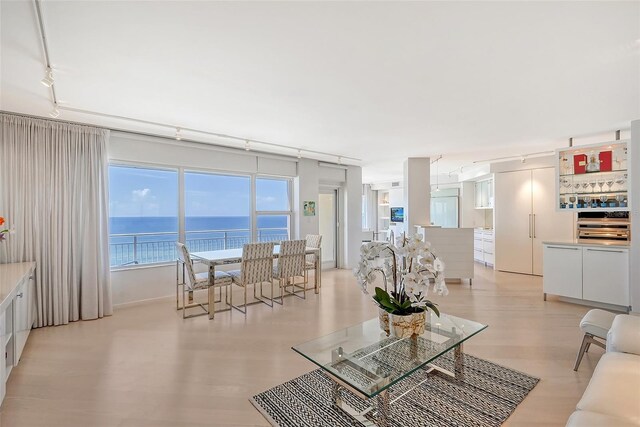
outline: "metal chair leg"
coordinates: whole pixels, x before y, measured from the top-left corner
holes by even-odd
[[[578,353],[574,368],[574,371],[577,371],[582,359],[590,340],[589,339],[589,334],[585,334],[583,338],[583,340]]]

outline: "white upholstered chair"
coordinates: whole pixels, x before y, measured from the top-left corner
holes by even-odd
[[[233,291],[231,294],[231,306],[246,315],[246,310],[247,306],[255,303],[261,302],[273,307],[273,282],[272,278],[274,242],[266,242],[264,243],[252,243],[243,245],[243,253],[240,270],[235,270],[227,272],[231,275],[234,284],[243,288],[243,304],[238,306],[233,306]],[[247,287],[251,285],[254,287],[254,297],[256,301],[247,304]],[[271,291],[271,296],[267,299],[263,294],[263,283],[270,283]],[[260,296],[257,295],[257,288],[259,284],[260,290]]]
[[[193,261],[186,246],[178,241],[176,244],[178,256],[176,266],[176,306],[178,310],[182,310],[183,318],[188,318],[208,314],[210,319],[213,319],[216,311],[225,311],[231,308],[219,310],[215,310],[215,302],[222,302],[222,287],[227,291],[233,280],[229,274],[219,271],[215,271],[215,277],[212,284],[210,277],[210,272],[195,273]],[[208,303],[187,303],[187,297],[190,300],[193,293],[200,290],[208,290]],[[198,307],[204,309],[203,313],[188,315],[186,313],[187,309]],[[220,291],[220,300],[215,300],[215,290],[217,287]],[[179,303],[179,290],[182,286],[182,307]],[[182,267],[182,275],[180,278],[180,267]]]
[[[273,270],[273,278],[279,282],[280,288],[280,304],[284,303],[283,302],[284,293],[306,299],[306,285],[307,281],[306,274],[306,240],[286,240],[281,242],[277,265]],[[300,282],[295,282],[298,277],[303,280]],[[291,291],[286,290],[291,287]]]

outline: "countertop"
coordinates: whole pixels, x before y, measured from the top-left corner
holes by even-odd
[[[543,244],[547,245],[570,246],[575,246],[597,248],[602,248],[629,249],[631,244],[627,243],[613,243],[609,244],[603,243],[591,243],[579,242],[575,240],[566,240],[564,241],[544,241]]]
[[[35,262],[25,262],[19,263],[0,264],[0,312],[6,310],[7,306],[14,297],[15,297],[17,285],[25,275],[29,274],[35,268],[36,264]]]

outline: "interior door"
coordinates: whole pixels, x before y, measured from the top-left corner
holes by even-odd
[[[322,236],[322,268],[337,268],[338,232],[337,199],[337,190],[323,190],[319,195],[319,204],[318,208],[319,222],[319,232]]]
[[[575,228],[574,219],[574,214],[570,212],[560,212],[556,211],[554,203],[555,199],[555,171],[552,167],[542,169],[533,169],[532,174],[532,226],[533,246],[532,250],[533,270],[533,275],[543,275],[543,241],[569,241],[573,239],[573,233]]]
[[[530,170],[496,173],[495,178],[495,229],[495,261],[496,269],[503,271],[527,274],[532,274],[532,207],[531,178],[532,174]],[[549,203],[554,203],[552,198]]]

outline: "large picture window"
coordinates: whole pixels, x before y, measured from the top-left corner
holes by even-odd
[[[163,262],[175,259],[175,243],[178,239],[178,171],[111,165],[109,169],[109,187],[110,263],[112,267]]]
[[[238,248],[251,241],[251,181],[249,176],[237,176],[192,172],[185,172],[184,176],[185,188],[185,221],[186,243],[191,252]]]
[[[282,241],[290,238],[291,218],[291,180],[286,178],[266,177],[251,175],[236,175],[176,169],[166,169],[119,165],[111,165],[109,169],[110,193],[110,266],[116,268],[142,264],[165,263],[176,259],[175,242],[184,241],[191,252],[238,248],[252,241]],[[184,201],[184,209],[180,211],[179,199]],[[179,177],[183,183],[181,188]]]
[[[290,233],[290,222],[291,214],[290,210],[291,188],[291,181],[287,179],[264,177],[258,177],[256,180],[256,207],[257,215],[256,219],[257,237],[257,241],[277,241],[289,239]]]

